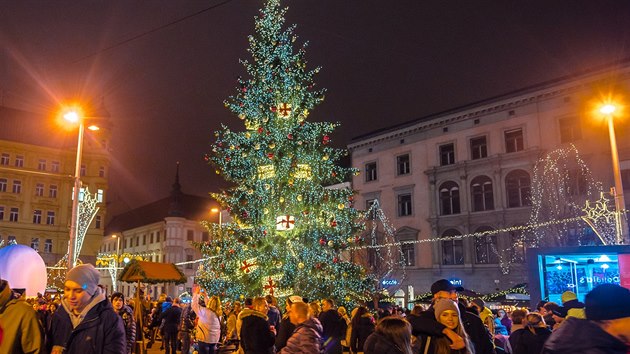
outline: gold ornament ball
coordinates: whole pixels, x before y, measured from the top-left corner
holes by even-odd
[[[266,216],[269,212],[269,209],[268,208],[264,208],[263,211]]]
[[[285,200],[284,197],[280,197],[279,200],[280,203],[284,203]]]
[[[252,135],[248,132],[247,133],[246,131],[245,136],[248,140],[251,136]]]
[[[349,274],[345,272],[341,275],[343,275],[343,277],[347,277],[348,275]]]
[[[221,251],[221,248],[217,246],[216,249],[216,251],[217,253]]]
[[[303,196],[302,195],[298,195],[297,198],[297,200],[301,202],[303,200]]]
[[[260,144],[255,144],[254,148],[256,149],[254,150],[259,150],[260,148]]]
[[[274,147],[276,146],[275,143],[270,143],[269,146],[270,149],[276,148]]]
[[[322,160],[326,161],[330,158],[329,157],[328,155],[324,155],[322,158]]]
[[[342,210],[343,208],[344,210],[345,206],[343,203],[339,203],[341,204],[338,204],[338,209]]]
[[[299,269],[303,269],[305,265],[303,264],[305,263],[299,262],[301,263],[297,263],[299,264],[297,265]]]
[[[329,247],[333,247],[334,245],[334,243],[331,239],[329,242],[328,240],[328,245]]]
[[[344,300],[348,302],[351,300],[349,296],[345,296]]]

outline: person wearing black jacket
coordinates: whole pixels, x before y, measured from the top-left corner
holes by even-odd
[[[177,336],[182,310],[179,306],[179,298],[176,298],[172,306],[165,311],[160,315],[160,321],[164,322],[163,328],[165,353],[169,354],[172,349],[172,354],[176,354],[178,339],[177,341]]]
[[[409,318],[412,328],[412,334],[416,336],[423,334],[430,336],[447,336],[452,343],[451,349],[460,349],[464,347],[464,342],[462,338],[435,319],[435,313],[431,306],[429,309],[418,316],[413,316]],[[496,354],[491,336],[484,325],[479,316],[467,310],[462,304],[458,303],[458,306],[465,330],[468,334],[473,345],[476,354]],[[455,286],[445,279],[441,279],[432,284],[431,289],[434,300],[441,298],[450,299],[457,302],[458,300]]]
[[[240,328],[240,344],[243,350],[244,354],[273,354],[273,350],[275,341],[276,329],[268,324],[267,314],[269,307],[264,297],[257,297],[252,301],[253,311],[243,311],[241,315],[242,324]]]
[[[334,307],[334,301],[331,299],[324,299],[322,302],[322,311],[319,315],[319,320],[323,327],[323,352],[326,354],[342,354],[341,338],[344,338],[347,326],[344,319],[342,318]]]

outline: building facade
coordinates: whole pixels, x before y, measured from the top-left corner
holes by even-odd
[[[349,146],[353,166],[362,172],[353,178],[353,188],[357,190],[356,207],[367,209],[376,198],[398,231],[397,236],[406,257],[406,277],[392,289],[400,297],[427,292],[432,282],[443,277],[466,288],[485,293],[527,282],[527,273],[524,264],[527,242],[523,241],[522,226],[528,224],[532,208],[532,181],[536,162],[548,152],[561,147],[575,146],[597,180],[601,181],[605,190],[614,185],[610,144],[607,125],[594,117],[595,104],[612,92],[626,95],[626,105],[630,100],[630,65],[626,63],[556,80],[470,105],[355,138]],[[615,125],[626,198],[630,195],[630,119],[619,119]],[[487,235],[473,235],[487,231]]]
[[[39,252],[47,266],[53,266],[68,252],[69,230],[72,213],[72,195],[76,162],[77,134],[77,126],[70,130],[59,125],[53,117],[0,106],[0,239],[6,243],[13,241],[31,247]],[[102,239],[107,212],[106,201],[108,194],[108,178],[110,165],[109,142],[111,134],[111,125],[109,114],[102,105],[97,111],[90,114],[91,119],[98,119],[99,131],[95,132],[86,131],[82,156],[81,175],[82,186],[89,188],[90,193],[97,193],[99,210],[87,232],[79,258],[84,262],[94,263]]]
[[[179,183],[179,168],[178,168],[171,196],[113,217],[112,221],[107,224],[105,237],[100,248],[99,256],[122,255],[119,265],[119,271],[126,265],[125,257],[141,256],[145,260],[156,262],[172,263],[176,264],[188,279],[187,284],[156,284],[147,286],[148,294],[157,299],[160,293],[165,293],[169,296],[177,296],[185,292],[191,292],[194,279],[199,263],[195,262],[201,258],[201,252],[193,246],[193,242],[202,242],[209,241],[212,236],[206,227],[201,224],[202,221],[218,221],[218,215],[210,213],[212,209],[218,205],[209,198],[184,194]],[[136,284],[117,282],[117,291],[121,291],[127,296],[134,296]],[[104,268],[101,272],[101,282],[109,292],[113,291],[113,283],[110,272]]]

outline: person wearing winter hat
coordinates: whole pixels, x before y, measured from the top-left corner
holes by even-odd
[[[586,318],[585,312],[584,307],[585,309],[585,304],[579,301],[576,294],[571,291],[565,291],[561,296],[563,310],[566,312],[566,317]]]
[[[418,342],[416,346],[417,351],[424,353],[459,353],[461,354],[474,352],[472,344],[463,326],[458,305],[453,300],[447,299],[436,299],[433,304],[434,315],[436,320],[440,323],[456,333],[459,336],[464,339],[465,347],[461,349],[452,349],[450,340],[444,336],[437,336],[435,337],[423,335],[418,336]]]
[[[585,298],[585,309],[586,319],[571,317],[567,318],[559,329],[552,333],[543,350],[543,354],[593,353],[626,354],[630,351],[630,290],[615,284],[602,284],[587,294]]]
[[[489,308],[485,306],[485,302],[480,298],[476,298],[472,300],[472,306],[476,308],[479,313],[479,316],[484,324],[488,329],[491,334],[495,334],[495,328],[494,317],[492,312]]]
[[[48,335],[47,347],[51,354],[98,353],[124,353],[126,342],[125,331],[122,320],[114,310],[111,304],[106,298],[102,289],[97,286],[101,275],[91,264],[81,264],[68,271],[64,285],[64,296],[61,301],[61,305],[53,315]]]

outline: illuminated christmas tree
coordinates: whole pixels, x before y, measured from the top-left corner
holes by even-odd
[[[249,78],[239,78],[237,92],[224,103],[246,126],[242,131],[232,131],[226,127],[215,133],[216,139],[212,152],[207,158],[222,176],[236,186],[213,196],[232,217],[232,223],[222,225],[210,224],[216,239],[198,245],[206,259],[199,268],[197,280],[209,292],[233,299],[263,294],[284,295],[297,294],[311,298],[331,297],[346,302],[366,297],[366,290],[372,281],[361,266],[349,260],[347,249],[362,242],[359,233],[362,229],[359,212],[353,208],[353,191],[348,188],[325,188],[344,181],[355,169],[341,167],[337,163],[347,150],[332,148],[330,134],[338,124],[305,121],[310,111],[324,99],[324,90],[316,89],[312,79],[319,69],[306,70],[305,45],[294,51],[294,26],[283,28],[286,9],[280,8],[279,0],[269,0],[255,20],[255,34],[249,37],[251,61],[242,61]]]

